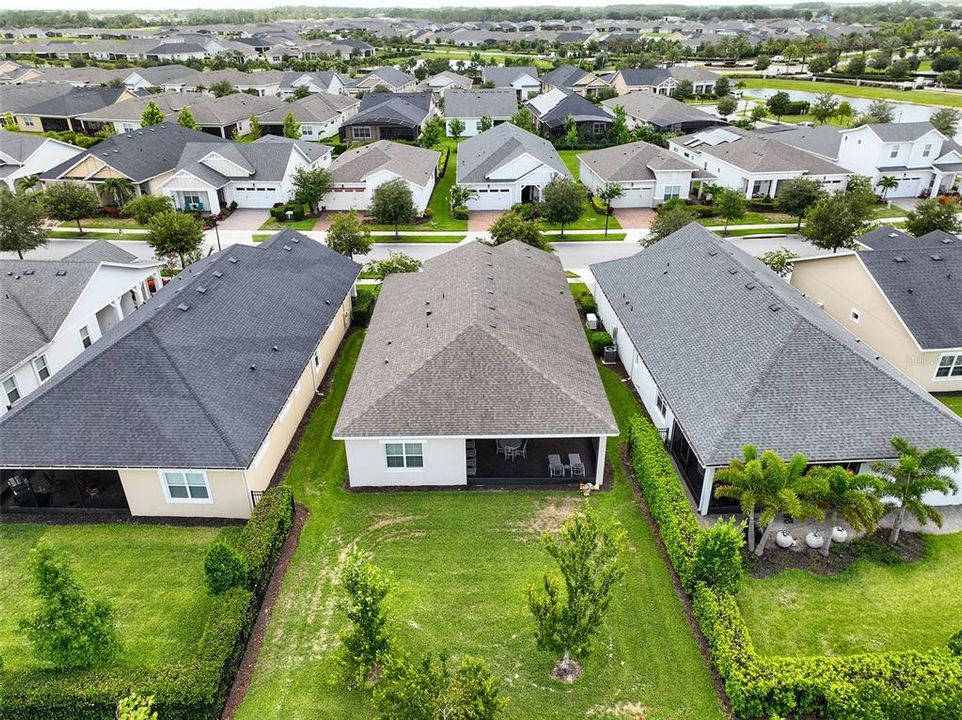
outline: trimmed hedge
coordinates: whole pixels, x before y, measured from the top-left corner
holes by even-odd
[[[148,668],[120,666],[76,672],[35,668],[13,672],[0,672],[0,717],[4,720],[49,720],[53,718],[76,720],[114,720],[116,703],[132,691],[155,696],[154,708],[164,720],[216,720],[220,715],[243,656],[265,591],[285,539],[293,521],[293,495],[288,487],[277,487],[265,492],[243,531],[239,549],[249,568],[248,588],[234,588],[214,598],[200,642],[198,655],[182,664]]]
[[[723,681],[734,712],[739,718],[814,717],[830,720],[962,720],[962,666],[948,651],[896,652],[842,656],[774,657],[757,655],[734,595],[717,590],[695,580],[691,571],[700,528],[657,430],[644,416],[633,419],[628,432],[630,456],[637,479],[658,526],[671,561],[686,592],[691,596],[693,613],[705,637],[713,663]]]

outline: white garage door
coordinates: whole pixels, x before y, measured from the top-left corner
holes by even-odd
[[[474,210],[487,210],[508,209],[512,204],[512,194],[509,188],[489,188],[487,189],[479,189],[477,194],[468,204],[469,209]]]
[[[244,186],[235,188],[234,195],[234,200],[240,208],[270,208],[276,203],[286,201],[281,195],[280,186],[264,185],[258,185],[254,185]]]
[[[612,202],[612,206],[618,208],[637,208],[641,207],[648,208],[652,207],[653,203],[653,186],[646,188],[627,188],[623,190],[623,195]]]
[[[920,185],[921,177],[914,177],[900,178],[898,187],[890,191],[886,197],[916,197],[920,190]]]

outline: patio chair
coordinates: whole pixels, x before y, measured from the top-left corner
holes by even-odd
[[[526,459],[526,449],[528,442],[526,438],[520,447],[514,449],[514,455],[515,457],[519,456]]]
[[[505,449],[500,439],[496,439],[496,455],[501,454],[506,454]]]
[[[572,453],[568,455],[569,466],[572,478],[576,477],[585,478],[585,468],[578,453]]]
[[[565,469],[560,456],[556,454],[548,454],[549,474],[551,478],[558,477],[564,477],[565,473]]]

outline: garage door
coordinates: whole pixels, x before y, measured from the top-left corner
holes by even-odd
[[[468,204],[469,209],[474,210],[487,210],[508,209],[512,203],[510,188],[490,188],[486,189],[479,189],[477,194]]]
[[[915,197],[919,194],[921,177],[914,177],[900,178],[898,187],[890,191],[886,197]]]
[[[234,200],[240,208],[270,208],[276,203],[284,201],[279,186],[263,185],[249,185],[235,188],[234,195]]]
[[[627,188],[623,191],[623,195],[612,202],[612,206],[616,208],[636,208],[641,207],[648,208],[652,207],[653,199],[653,187],[646,188]]]

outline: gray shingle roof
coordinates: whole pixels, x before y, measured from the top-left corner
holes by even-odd
[[[187,82],[199,82],[203,74],[199,71],[180,64],[168,64],[145,68],[137,68],[129,71],[131,75],[135,73],[148,82],[154,85],[161,85],[167,83],[174,83],[178,81]]]
[[[167,116],[174,114],[198,99],[196,95],[176,92],[163,92],[140,98],[124,100],[79,116],[83,121],[133,121],[139,123],[145,107],[152,102]]]
[[[920,122],[894,123],[871,123],[867,125],[879,138],[886,142],[906,142],[914,140],[935,129],[928,121],[922,121]]]
[[[562,93],[566,96],[542,112],[537,101],[542,98],[546,98],[548,94],[543,95],[528,101],[525,105],[536,119],[543,125],[550,128],[561,126],[569,116],[576,122],[587,122],[592,121],[610,124],[613,119],[611,115],[597,105],[570,90],[564,90],[556,88],[548,93]]]
[[[451,90],[446,92],[444,98],[444,117],[449,118],[479,118],[486,115],[494,119],[506,119],[511,117],[518,107],[516,92],[510,88],[499,88],[497,89],[461,90]]]
[[[336,158],[329,168],[334,183],[362,182],[369,175],[380,170],[389,171],[419,186],[425,186],[436,172],[440,152],[385,140],[381,140],[373,143],[350,149]]]
[[[838,158],[842,135],[839,128],[827,125],[809,128],[789,125],[777,125],[759,130],[764,134],[772,134],[778,141],[801,150],[832,159]]]
[[[340,322],[339,309],[361,266],[300,234],[286,229],[258,247],[236,245],[216,255],[200,270],[174,282],[114,328],[0,420],[0,465],[7,467],[148,467],[247,468],[331,322]]]
[[[521,129],[511,123],[505,122],[464,141],[458,146],[456,182],[461,183],[482,183],[488,181],[488,177],[493,171],[514,159],[527,153],[554,169],[557,173],[566,177],[571,177],[570,173],[554,147],[548,140]]]
[[[67,83],[32,83],[28,85],[0,85],[0,106],[4,113],[8,112],[16,114],[43,101],[61,95],[67,94],[73,90],[73,86]]]
[[[911,235],[902,230],[885,225],[876,228],[856,238],[856,242],[872,250],[879,250],[894,249],[902,247],[915,240]]]
[[[957,242],[939,247],[909,247],[858,253],[859,258],[922,348],[931,349],[948,349],[962,346],[962,244]]]
[[[68,171],[88,157],[93,156],[121,172],[135,182],[141,182],[176,168],[185,146],[189,143],[232,144],[226,140],[207,133],[188,129],[176,124],[165,123],[111,137],[93,146],[85,153],[69,160],[41,175],[42,180],[54,180],[69,176]]]
[[[944,446],[962,454],[962,420],[918,387],[761,263],[694,223],[632,257],[593,265],[592,273],[618,316],[622,330],[643,353],[644,362],[702,463],[709,467],[727,464],[747,442],[788,456],[799,451],[815,462],[833,462],[893,457],[889,439],[899,435],[920,446]]]
[[[385,66],[374,69],[361,80],[374,76],[389,87],[396,88],[402,87],[410,83],[415,82],[416,78],[391,66]]]
[[[632,92],[621,96],[604,100],[602,104],[612,109],[618,106],[623,106],[629,116],[643,120],[657,126],[666,126],[690,122],[703,122],[707,124],[726,124],[722,120],[697,108],[664,95],[646,92]]]
[[[510,87],[515,80],[522,76],[528,76],[537,81],[539,77],[537,69],[532,66],[510,66],[506,67],[486,67],[482,68],[482,82],[492,82],[495,87]]]
[[[579,158],[604,181],[633,182],[655,179],[655,170],[691,170],[699,177],[714,177],[702,170],[699,166],[668,150],[646,142],[635,142],[584,153]]]
[[[431,107],[432,95],[429,91],[424,93],[368,93],[362,96],[359,112],[341,125],[346,126],[362,124],[387,124],[413,127],[418,126],[426,119]]]
[[[326,93],[315,93],[290,103],[284,103],[262,114],[259,118],[261,124],[282,124],[288,112],[292,112],[297,122],[327,122],[339,116],[347,109],[358,105],[360,101],[349,96]]]
[[[55,96],[19,110],[23,114],[45,117],[72,117],[103,108],[116,102],[121,95],[126,92],[126,88],[97,88],[75,88],[68,93]]]
[[[332,150],[329,146],[273,136],[268,136],[272,139],[261,143],[262,138],[252,143],[229,143],[212,147],[206,143],[188,143],[185,147],[177,167],[190,173],[216,187],[221,187],[228,182],[231,177],[219,172],[202,161],[211,153],[217,154],[251,173],[247,179],[265,182],[279,182],[284,179],[292,154],[299,150],[305,154],[312,163]]]
[[[631,87],[640,86],[657,86],[672,77],[671,73],[667,69],[661,68],[627,68],[620,71],[622,78],[626,84]]]
[[[574,86],[574,84],[590,73],[580,68],[566,64],[558,67],[542,76],[542,82],[547,85],[564,88]]]
[[[256,96],[243,93],[236,93],[219,98],[205,97],[194,100],[190,105],[190,111],[199,125],[210,126],[225,126],[247,119],[253,115],[260,115],[288,105],[285,101],[279,98]]]
[[[20,165],[49,140],[46,136],[27,133],[1,131],[0,136],[0,154],[7,155]],[[0,157],[0,165],[4,164],[4,160]]]
[[[385,281],[334,433],[336,437],[500,435],[615,434],[617,430],[559,260],[549,254],[514,241],[493,249],[473,241],[427,261],[420,273],[390,275]]]

